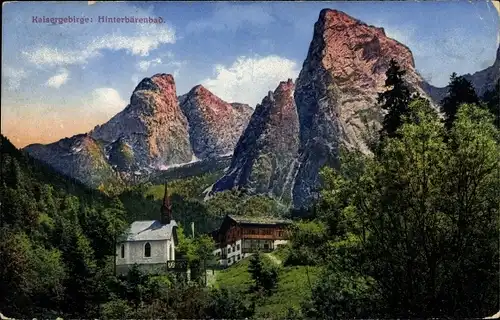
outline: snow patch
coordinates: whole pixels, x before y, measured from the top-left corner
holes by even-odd
[[[73,154],[80,152],[83,148],[84,147],[80,146],[78,147],[72,147],[71,150]]]

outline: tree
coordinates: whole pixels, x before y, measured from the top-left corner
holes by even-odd
[[[498,79],[493,89],[491,90],[486,91],[483,96],[482,99],[486,104],[487,109],[494,115],[495,119],[495,124],[498,129],[500,129],[500,79]]]
[[[254,291],[263,291],[267,294],[271,294],[277,287],[278,283],[278,279],[279,273],[278,269],[275,265],[268,263],[263,262],[262,255],[258,252],[251,256],[249,267],[248,265],[248,270],[254,282]]]
[[[448,91],[447,95],[441,102],[441,109],[445,116],[445,125],[447,129],[451,129],[452,125],[456,118],[457,113],[461,105],[465,103],[475,104],[479,102],[479,100],[472,83],[462,76],[457,76],[457,73],[452,73],[448,87]]]
[[[255,303],[248,303],[247,299],[242,295],[228,290],[224,288],[221,289],[213,289],[210,293],[210,302],[206,310],[207,314],[212,318],[219,319],[240,319],[249,318],[253,316],[255,312]]]
[[[398,63],[393,59],[391,59],[389,67],[386,74],[385,86],[387,90],[378,94],[378,102],[383,110],[388,111],[383,120],[381,132],[382,136],[392,137],[396,135],[397,129],[402,125],[402,117],[408,113],[408,105],[411,98],[411,92],[404,79],[406,71],[401,69]]]
[[[358,297],[373,309],[371,316],[428,317],[434,316],[469,317],[479,314],[486,314],[498,309],[498,239],[500,198],[498,194],[500,168],[498,135],[489,113],[474,105],[465,105],[460,108],[451,131],[447,135],[439,119],[422,100],[412,102],[408,116],[404,117],[397,137],[387,139],[378,158],[351,157],[351,163],[342,163],[340,172],[327,172],[321,199],[325,202],[322,218],[329,222],[329,261],[324,280],[315,290],[312,304],[323,317],[332,312],[343,317],[360,316],[355,306]],[[339,295],[328,298],[325,293],[330,292],[336,288]],[[374,300],[364,301],[371,296]]]

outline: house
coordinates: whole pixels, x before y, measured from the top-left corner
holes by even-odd
[[[117,239],[115,264],[116,268],[116,274],[125,274],[131,269],[134,264],[137,264],[141,271],[154,274],[165,273],[169,268],[170,263],[175,265],[175,250],[178,242],[177,235],[177,225],[172,216],[172,210],[166,183],[165,185],[165,191],[159,220],[134,221],[125,232]]]
[[[273,218],[253,217],[247,217],[232,215],[227,215],[222,222],[220,228],[210,233],[216,244],[216,249],[213,253],[217,258],[218,263],[223,266],[228,266],[258,251],[267,252],[275,250],[278,246],[287,243],[287,227],[291,224],[291,220]]]

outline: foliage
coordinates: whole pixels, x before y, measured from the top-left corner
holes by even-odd
[[[411,92],[404,78],[405,72],[394,59],[391,59],[388,70],[386,72],[386,77],[385,86],[387,90],[378,94],[378,102],[383,110],[387,111],[382,123],[382,129],[381,131],[383,136],[394,137],[397,133],[397,129],[402,125],[402,117],[406,115],[408,111],[408,107],[411,97]]]
[[[450,129],[455,119],[460,106],[465,103],[476,104],[480,101],[471,82],[463,76],[459,76],[458,77],[456,73],[452,73],[448,87],[448,91],[447,95],[441,102],[441,109],[445,116],[445,125],[447,129]]]
[[[489,90],[485,92],[482,98],[482,99],[486,104],[487,109],[494,115],[495,119],[495,124],[498,129],[500,129],[500,94],[499,96],[500,90],[500,79],[498,79],[494,86],[492,90]]]
[[[250,263],[248,267],[248,270],[254,282],[253,290],[258,291],[262,291],[266,294],[269,295],[277,290],[279,274],[279,270],[277,266],[271,263],[265,263],[262,258],[261,253],[258,252],[252,255],[250,259]]]
[[[498,134],[493,125],[493,119],[487,112],[474,105],[463,105],[448,136],[438,117],[424,100],[418,99],[409,105],[410,113],[405,117],[397,138],[388,138],[377,157],[369,159],[357,154],[345,154],[339,173],[327,168],[323,171],[324,187],[322,192],[319,217],[328,225],[328,262],[322,282],[316,285],[311,302],[303,311],[308,315],[321,318],[329,316],[352,317],[378,316],[383,317],[429,317],[433,316],[472,317],[499,309],[496,294],[498,290],[498,212],[500,205],[498,172],[500,172]]]
[[[227,289],[224,288],[220,289],[214,289],[210,294],[211,296],[210,303],[207,308],[207,313],[213,317],[219,319],[227,319],[231,318],[236,319],[242,319],[252,317],[255,312],[255,304],[247,302],[241,293],[233,292]]]
[[[314,265],[319,264],[324,257],[324,247],[327,236],[326,228],[325,224],[320,221],[309,221],[307,222],[298,222],[293,225],[290,231],[290,244],[287,248],[287,253],[284,264],[287,265]]]

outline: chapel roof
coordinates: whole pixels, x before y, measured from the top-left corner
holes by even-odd
[[[159,240],[168,240],[172,239],[173,232],[173,228],[178,226],[174,220],[167,224],[163,224],[157,220],[147,220],[145,221],[134,221],[124,233],[120,240],[123,241],[136,241]]]

